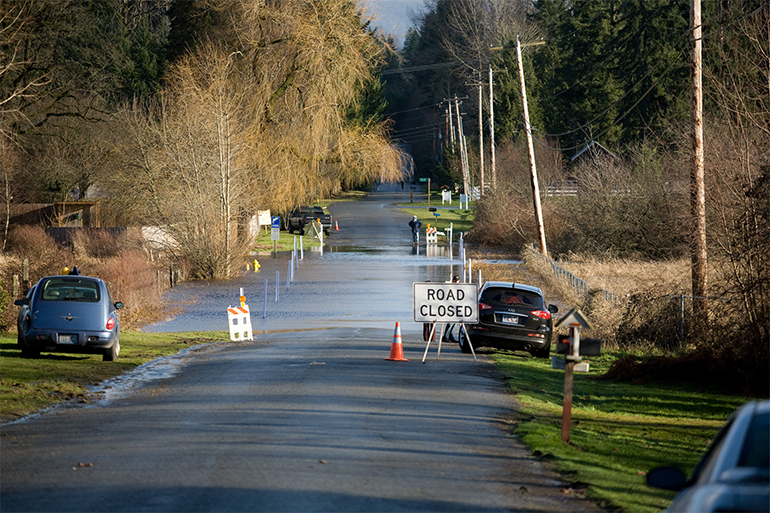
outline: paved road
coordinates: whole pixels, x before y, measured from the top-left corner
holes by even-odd
[[[600,511],[593,503],[562,492],[558,478],[527,452],[510,433],[515,406],[493,364],[482,357],[477,364],[454,346],[444,346],[439,360],[434,347],[425,366],[420,361],[425,345],[414,336],[404,336],[404,351],[409,362],[386,361],[392,341],[393,329],[346,327],[342,328],[261,334],[254,343],[226,343],[208,346],[193,354],[175,377],[159,380],[99,406],[59,408],[31,419],[1,427],[0,511]]]

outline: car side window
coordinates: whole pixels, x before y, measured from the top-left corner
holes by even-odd
[[[744,443],[738,463],[738,467],[747,467],[770,468],[770,413],[761,413],[754,416],[749,427]]]
[[[698,482],[701,476],[704,475],[708,476],[716,462],[717,457],[724,442],[729,429],[735,418],[731,418],[720,430],[698,463],[693,471],[690,481],[692,483]]]

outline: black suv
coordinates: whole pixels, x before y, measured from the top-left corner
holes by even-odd
[[[318,206],[306,206],[299,207],[293,211],[287,216],[285,224],[288,232],[292,234],[295,230],[302,233],[307,225],[316,219],[320,223],[325,235],[330,235],[332,228],[332,216],[326,213],[322,207]]]
[[[529,351],[534,357],[549,358],[552,336],[553,322],[552,315],[558,311],[558,307],[554,305],[546,305],[542,290],[532,286],[516,283],[491,281],[484,284],[479,291],[479,320],[477,324],[467,326],[470,339],[474,348],[485,346],[503,349]],[[472,352],[461,329],[459,340],[461,350],[465,353]]]

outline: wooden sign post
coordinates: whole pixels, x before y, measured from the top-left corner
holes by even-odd
[[[574,371],[575,364],[581,360],[580,353],[580,336],[579,331],[580,327],[591,328],[591,324],[580,310],[576,308],[571,310],[557,322],[555,329],[564,326],[570,327],[570,350],[566,357],[563,398],[562,429],[561,434],[563,442],[568,443],[570,435]]]

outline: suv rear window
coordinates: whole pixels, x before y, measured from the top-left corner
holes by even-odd
[[[481,302],[493,307],[527,306],[536,309],[543,308],[543,299],[540,295],[527,291],[510,288],[498,288],[492,287],[487,289],[482,293]]]
[[[92,280],[74,277],[66,277],[62,278],[54,278],[47,281],[43,284],[41,295],[41,300],[58,301],[73,301],[96,302],[100,301],[99,288],[98,283]]]

